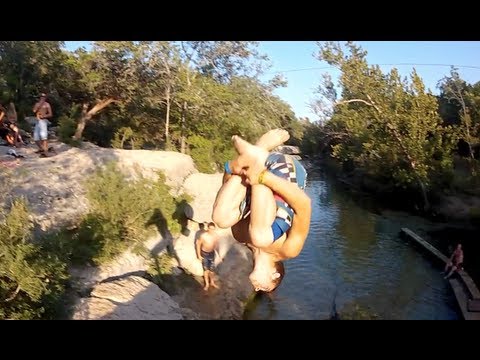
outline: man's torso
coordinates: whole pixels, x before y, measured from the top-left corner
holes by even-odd
[[[218,240],[218,235],[206,232],[207,233],[202,234],[202,243],[201,250],[205,251],[206,252],[211,252],[215,250]]]
[[[37,117],[43,119],[49,112],[50,106],[48,102],[44,102],[44,103],[40,105],[36,112]]]
[[[455,264],[458,264],[463,263],[463,251],[461,250],[455,250],[454,254],[454,258],[453,260]]]

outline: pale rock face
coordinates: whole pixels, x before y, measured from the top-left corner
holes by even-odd
[[[128,250],[116,258],[113,262],[96,267],[74,267],[70,269],[70,273],[77,283],[81,284],[84,289],[92,286],[96,283],[109,279],[119,277],[126,274],[132,274],[141,276],[145,274],[149,266],[148,257],[139,255]],[[147,240],[143,244],[147,250],[149,250],[151,255],[157,256],[166,251],[167,243],[172,240],[165,239],[158,235]]]
[[[100,166],[112,161],[118,161],[120,168],[129,177],[135,177],[138,171],[144,176],[153,177],[158,170],[165,172],[167,184],[172,187],[172,195],[176,196],[184,192],[192,195],[193,199],[184,209],[189,221],[181,236],[165,238],[159,235],[146,240],[144,244],[150,253],[142,256],[129,251],[124,252],[112,262],[98,267],[70,268],[75,290],[82,294],[90,293],[88,297],[79,299],[73,319],[238,319],[242,316],[245,300],[253,292],[247,276],[252,268],[252,258],[249,250],[233,238],[230,229],[219,230],[220,240],[219,249],[220,257],[216,258],[216,272],[220,289],[212,289],[206,294],[203,289],[202,266],[195,253],[195,241],[199,234],[199,223],[211,221],[212,210],[216,195],[222,183],[222,174],[199,174],[190,156],[174,152],[106,149],[85,142],[81,149],[71,147],[65,144],[52,142],[57,154],[50,158],[39,158],[33,145],[16,150],[24,156],[13,168],[9,183],[12,197],[25,196],[29,203],[37,232],[49,231],[63,227],[72,227],[90,208],[86,197],[85,180]],[[178,267],[172,275],[175,280],[185,275],[180,268],[193,276],[187,286],[179,285],[179,290],[170,296],[153,283],[143,278],[150,265],[150,257],[164,253],[168,244],[173,249],[176,260],[173,265]],[[5,149],[0,149],[0,159],[11,160]]]
[[[78,320],[179,320],[183,319],[182,312],[178,304],[156,285],[143,278],[136,276],[128,276],[128,277],[110,282],[97,284],[93,290],[90,297],[82,299],[75,309],[73,319]]]
[[[230,229],[218,231],[220,238],[218,250],[219,256],[215,256],[215,275],[220,289],[211,289],[206,292],[202,289],[203,285],[203,271],[201,263],[196,257],[195,250],[195,235],[193,231],[189,236],[181,236],[174,241],[174,250],[182,268],[198,278],[199,285],[178,293],[172,297],[183,308],[190,308],[203,319],[241,319],[244,311],[245,302],[252,293],[253,289],[248,277],[253,267],[251,251],[245,246],[236,241],[233,237]]]
[[[212,221],[212,211],[214,202],[218,191],[222,184],[223,174],[212,174],[194,173],[187,177],[183,185],[184,191],[194,196],[194,198],[185,209],[185,215],[190,219],[200,223]]]
[[[8,180],[12,198],[24,196],[29,202],[32,213],[32,219],[36,225],[38,231],[46,231],[65,226],[69,227],[77,222],[80,217],[88,211],[89,206],[84,185],[87,178],[94,173],[97,167],[112,161],[117,161],[120,168],[128,177],[135,177],[138,171],[145,177],[154,177],[157,171],[162,171],[166,176],[166,182],[172,189],[172,195],[177,196],[187,176],[198,172],[191,157],[184,154],[167,151],[133,150],[105,149],[85,142],[82,149],[74,148],[62,143],[50,142],[58,154],[48,158],[40,158],[34,152],[37,148],[30,146],[18,149],[17,153],[24,156],[16,167],[12,167],[12,174]],[[14,159],[6,154],[8,148],[0,148],[0,159]]]

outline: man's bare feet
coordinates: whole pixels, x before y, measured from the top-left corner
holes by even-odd
[[[288,131],[281,129],[274,129],[269,131],[263,135],[259,138],[255,145],[264,149],[270,151],[281,145],[287,141],[290,137]]]
[[[204,286],[203,290],[206,291],[208,291],[209,287],[210,286],[205,285],[207,286]]]
[[[269,154],[265,149],[251,144],[237,135],[233,135],[232,139],[234,146],[240,156],[236,160],[234,166],[242,168],[245,167],[263,167],[267,158]]]
[[[211,286],[217,289],[219,289],[219,286],[215,283],[211,283]]]

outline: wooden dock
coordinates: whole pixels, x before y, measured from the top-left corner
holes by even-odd
[[[453,275],[448,281],[452,287],[454,293],[465,320],[480,320],[480,311],[469,311],[480,303],[480,292],[476,285],[466,271],[462,270],[457,271],[457,276]],[[408,238],[413,240],[434,255],[445,264],[449,261],[449,258],[442,253],[437,249],[408,228],[402,228],[401,233]]]

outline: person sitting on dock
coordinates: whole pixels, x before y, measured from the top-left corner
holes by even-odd
[[[463,268],[463,260],[464,256],[462,248],[462,244],[458,243],[448,262],[445,267],[445,273],[447,273],[448,269],[451,267],[450,272],[443,278],[448,279],[455,271],[464,269]]]

